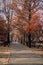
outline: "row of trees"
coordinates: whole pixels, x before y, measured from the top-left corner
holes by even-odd
[[[38,30],[38,32],[41,28],[40,21],[40,17],[37,15],[33,15],[41,8],[42,10],[41,4],[39,3],[43,3],[43,0],[12,0],[12,3],[8,5],[9,9],[12,9],[14,12],[14,16],[15,16],[18,18],[16,23],[16,19],[15,21],[13,20],[11,20],[15,23],[13,25],[16,29],[17,27],[17,31],[18,29],[23,36],[24,34],[24,41],[25,39],[25,33],[28,39],[27,43],[26,43],[30,48],[31,46],[31,33],[34,34],[35,34],[34,31]],[[22,30],[22,34],[21,32]]]

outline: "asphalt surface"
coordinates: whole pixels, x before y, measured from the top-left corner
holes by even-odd
[[[7,47],[0,46],[0,65],[43,65],[43,49],[37,48],[32,48],[34,47],[30,48],[26,47],[28,46],[21,45],[20,43],[16,43],[14,42],[9,46],[11,47],[5,46]]]

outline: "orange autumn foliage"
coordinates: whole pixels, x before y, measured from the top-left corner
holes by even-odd
[[[36,13],[35,15],[33,15],[30,21],[28,26],[24,26],[23,29],[25,32],[30,32],[31,33],[35,31],[39,31],[41,29],[40,20],[40,15],[39,17]]]

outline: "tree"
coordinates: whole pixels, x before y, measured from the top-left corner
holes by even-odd
[[[43,36],[43,10],[39,10],[33,15],[32,16],[30,21],[30,25],[26,26],[23,28],[25,32],[27,31],[31,33],[31,40],[34,41],[38,42],[41,36],[42,38]],[[42,32],[42,33],[41,34],[41,32]]]
[[[26,9],[28,9],[26,10],[30,13],[27,15],[29,15],[28,19],[30,22],[31,18],[32,14],[31,15],[32,11],[34,11],[35,8],[38,7],[39,3],[39,0],[34,1],[36,0],[25,0],[25,4],[24,8]],[[29,41],[27,43],[30,48],[31,46],[31,35],[30,30],[29,28],[28,39]],[[30,27],[30,23],[29,21],[29,25]],[[26,7],[27,8],[25,8],[25,7]]]

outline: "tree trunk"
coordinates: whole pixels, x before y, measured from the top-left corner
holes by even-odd
[[[30,49],[31,47],[31,33],[29,31],[28,40],[28,45]]]
[[[28,37],[28,45],[30,49],[31,47],[31,34],[29,30]],[[30,0],[29,7],[29,25],[30,25],[31,13],[31,2]]]

